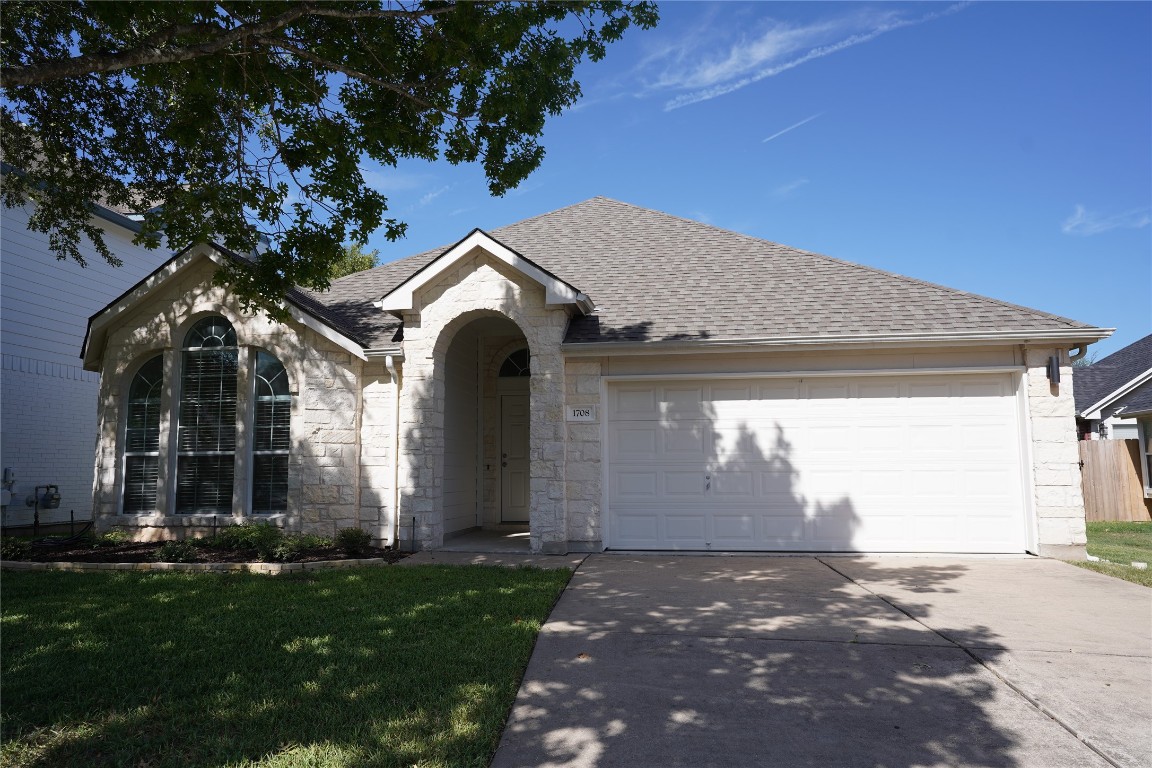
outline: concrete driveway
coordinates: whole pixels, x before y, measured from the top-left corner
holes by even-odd
[[[589,557],[575,574],[540,636],[493,764],[494,768],[605,766],[1037,766],[1152,766],[1152,590],[1050,560],[950,558],[675,557],[600,555]]]

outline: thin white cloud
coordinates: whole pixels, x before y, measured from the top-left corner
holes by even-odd
[[[722,96],[812,61],[872,40],[887,32],[924,23],[957,12],[968,4],[958,3],[941,10],[917,17],[904,16],[903,9],[888,11],[857,10],[850,14],[802,26],[774,22],[753,37],[742,39],[709,57],[699,56],[699,41],[687,41],[680,47],[671,43],[645,61],[649,66],[664,61],[664,70],[649,84],[648,91],[689,90],[669,100],[664,105],[665,112]]]
[[[418,202],[418,206],[422,207],[429,204],[444,193],[451,189],[451,185],[447,185],[431,191],[423,195]]]
[[[779,131],[764,139],[763,143],[769,142],[816,119],[824,113],[817,113]]]
[[[773,195],[778,198],[785,198],[789,196],[798,189],[810,183],[809,178],[799,178],[777,187],[772,191]]]
[[[366,185],[382,193],[391,194],[396,192],[417,189],[426,185],[431,178],[429,174],[407,173],[393,169],[380,167],[376,169],[370,167],[360,169]]]
[[[1061,229],[1064,234],[1082,236],[1096,235],[1116,229],[1140,229],[1152,223],[1152,209],[1146,208],[1134,209],[1110,215],[1094,212],[1078,204],[1073,213],[1063,222]]]

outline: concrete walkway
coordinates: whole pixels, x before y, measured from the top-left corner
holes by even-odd
[[[1056,562],[1036,559],[680,557],[597,555],[584,560],[541,634],[493,763],[493,767],[699,766],[1036,766],[1152,766],[1152,590]]]

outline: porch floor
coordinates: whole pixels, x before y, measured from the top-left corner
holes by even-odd
[[[530,553],[530,534],[527,526],[506,526],[499,529],[482,529],[470,531],[450,539],[441,547],[436,550],[442,552],[458,552],[524,554]]]

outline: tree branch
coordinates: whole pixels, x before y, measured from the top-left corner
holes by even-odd
[[[326,59],[298,46],[290,44],[282,38],[257,37],[256,40],[270,47],[276,48],[335,72],[340,73],[357,80],[386,89],[414,102],[421,107],[447,115],[461,121],[470,119],[457,112],[437,106],[400,86]]]
[[[285,27],[298,19],[309,16],[341,18],[350,20],[364,18],[415,18],[439,15],[452,11],[452,7],[427,10],[373,10],[349,11],[327,6],[315,6],[305,3],[273,18],[260,22],[247,23],[231,29],[210,23],[175,25],[147,36],[134,48],[110,54],[87,54],[64,60],[53,60],[4,70],[0,75],[3,88],[41,85],[58,80],[92,74],[114,72],[135,66],[176,63],[213,55],[249,37],[262,37]],[[181,35],[209,33],[209,39],[203,42],[175,47],[165,47],[168,42]]]

